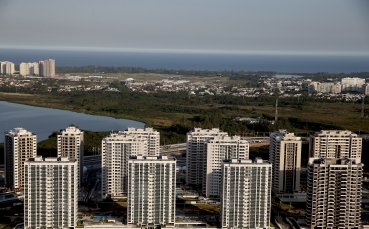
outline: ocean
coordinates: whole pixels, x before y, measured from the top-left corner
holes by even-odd
[[[37,61],[42,59],[51,58],[56,59],[56,66],[84,66],[88,65],[105,66],[139,67],[149,69],[193,70],[201,70],[220,71],[224,70],[231,71],[271,71],[287,73],[304,73],[327,72],[338,73],[365,72],[369,72],[369,56],[332,56],[294,55],[271,55],[229,54],[199,54],[177,53],[154,53],[114,52],[92,51],[29,50],[7,49],[0,49],[0,60],[7,60],[17,63],[24,62]]]

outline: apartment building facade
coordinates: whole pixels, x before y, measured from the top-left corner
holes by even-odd
[[[362,143],[362,138],[356,134],[350,131],[346,130],[323,130],[316,133],[310,137],[310,157],[327,158],[348,158],[355,159],[357,163],[361,163]]]
[[[224,161],[223,166],[222,195],[221,202],[221,228],[231,228],[235,229],[240,228],[270,228],[271,201],[271,179],[272,165],[260,159],[256,159],[253,163],[251,160],[238,160],[234,159],[229,161]]]
[[[132,157],[128,162],[128,184],[127,207],[127,224],[136,226],[142,228],[174,227],[175,222],[176,208],[176,161],[163,156],[159,157],[147,156],[143,157],[140,156],[136,157]]]
[[[102,161],[101,159],[102,167],[102,198],[105,198],[109,196],[114,197],[118,197],[126,195],[128,187],[127,185],[128,167],[128,161],[130,157],[135,156],[147,156],[147,148],[148,142],[146,137],[138,136],[133,136],[125,134],[120,132],[121,133],[113,133],[107,137],[102,140]]]
[[[83,166],[84,144],[84,132],[75,126],[70,125],[72,126],[69,126],[65,129],[61,131],[61,133],[57,135],[57,153],[58,157],[67,157],[71,160],[77,160],[78,169],[78,183],[80,187],[83,180]]]
[[[301,158],[302,142],[301,138],[296,136],[292,133],[289,133],[285,130],[280,130],[270,134],[269,161],[273,165],[272,174],[273,186],[272,191],[275,193],[291,193],[295,192],[300,191],[300,184],[301,162]]]
[[[206,129],[196,128],[187,134],[187,139],[186,162],[187,168],[186,181],[187,185],[193,186],[200,187],[201,191],[203,185],[206,181],[207,154],[207,142],[215,137],[228,136],[228,133],[223,132],[216,128],[210,129]]]
[[[160,144],[160,133],[152,128],[147,128],[129,128],[121,133],[131,136],[139,136],[147,139],[147,155],[150,156],[159,156]]]
[[[208,141],[206,144],[207,149],[206,172],[206,181],[203,185],[202,190],[204,194],[208,197],[219,198],[221,194],[222,190],[222,165],[224,160],[238,159],[243,160],[249,159],[249,143],[238,136],[228,137],[230,136],[220,136]]]
[[[6,186],[12,190],[17,191],[22,191],[24,184],[24,162],[29,158],[37,156],[37,139],[36,135],[30,132],[23,128],[15,128],[5,133],[4,149],[5,159],[5,180]]]
[[[35,157],[26,161],[24,165],[25,175],[25,179],[24,183],[25,187],[24,192],[24,228],[36,229],[37,228],[75,228],[77,225],[78,199],[78,181],[77,160],[70,160],[66,157],[56,158],[49,158]]]
[[[363,164],[359,163],[352,159],[320,158],[310,158],[308,166],[307,204],[307,213],[306,215],[307,221],[312,228],[360,228],[360,224],[362,188]]]

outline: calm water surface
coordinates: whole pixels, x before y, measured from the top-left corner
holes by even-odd
[[[130,127],[143,128],[145,123],[124,119],[117,119],[109,117],[92,115],[85,114],[56,109],[36,107],[0,101],[0,142],[4,142],[4,132],[17,127],[22,127],[36,134],[37,136],[37,140],[40,141],[48,138],[51,133],[63,129],[68,125],[73,124],[84,130],[95,131],[101,131],[124,130]]]
[[[57,66],[83,66],[87,65],[106,66],[114,66],[141,67],[151,69],[201,70],[215,70],[213,71],[227,70],[240,71],[238,70],[253,71],[270,71],[300,73],[305,72],[343,72],[347,73],[354,72],[369,72],[369,55],[365,56],[332,56],[310,55],[263,55],[241,54],[200,54],[178,53],[146,53],[124,52],[69,51],[51,50],[26,50],[0,49],[0,60],[9,60],[18,63],[26,61],[36,61],[47,58],[55,58]]]

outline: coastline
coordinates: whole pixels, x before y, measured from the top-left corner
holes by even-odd
[[[0,101],[2,101],[17,104],[24,105],[41,108],[56,109],[54,110],[68,111],[83,114],[97,116],[101,116],[108,117],[116,119],[126,119],[132,121],[140,122],[144,124],[145,126],[148,125],[146,120],[123,114],[117,115],[112,115],[108,113],[100,112],[88,111],[84,109],[78,109],[73,107],[65,106],[60,105],[62,104],[54,103],[37,103],[37,101],[31,100],[20,100],[14,97],[17,97],[27,98],[38,97],[42,97],[42,95],[36,94],[31,94],[0,92]],[[9,96],[13,96],[13,97],[9,97]]]

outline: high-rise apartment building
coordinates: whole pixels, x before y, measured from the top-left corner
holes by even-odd
[[[223,163],[223,171],[221,207],[221,228],[269,228],[270,224],[271,204],[271,175],[272,165],[257,158],[254,163],[250,160],[238,160],[234,159]]]
[[[288,133],[288,132],[284,130],[280,130],[270,134],[269,161],[272,165],[272,175],[273,185],[272,189],[274,193],[292,193],[300,190],[300,183],[301,161],[301,156],[302,142],[301,138],[296,136],[292,133]]]
[[[206,144],[207,148],[206,173],[206,181],[203,185],[203,193],[205,193],[207,197],[220,197],[222,189],[221,185],[222,179],[222,164],[224,160],[237,159],[243,159],[241,160],[249,159],[249,143],[238,136],[228,137],[230,136],[220,136],[208,141]]]
[[[212,139],[216,137],[227,136],[227,133],[223,132],[216,128],[210,129],[206,129],[196,128],[187,134],[187,143],[186,162],[187,168],[186,181],[187,185],[196,186],[202,187],[202,186],[206,181],[207,153],[207,142]]]
[[[19,74],[22,76],[26,76],[30,75],[29,68],[29,67],[28,63],[20,63],[19,68]]]
[[[362,145],[362,138],[356,134],[350,131],[346,130],[323,130],[316,133],[310,137],[310,157],[321,158],[337,158],[335,159],[344,158],[348,158],[356,160],[357,164],[361,162]]]
[[[148,142],[147,137],[132,135],[134,136],[128,135],[122,132],[117,133],[113,133],[107,137],[102,140],[102,194],[103,198],[109,196],[114,197],[123,195],[127,193],[127,185],[128,163],[128,159],[132,156],[147,156],[148,154],[147,148]]]
[[[361,78],[352,78],[348,77],[346,78],[342,78],[341,81],[342,87],[342,91],[355,92],[362,92],[362,88],[365,83],[365,79]]]
[[[37,142],[36,135],[22,128],[16,128],[5,133],[4,149],[5,159],[5,182],[7,187],[13,190],[18,191],[22,191],[24,183],[24,163],[27,159],[32,157],[36,157],[37,153]]]
[[[78,182],[79,186],[82,183],[83,179],[83,164],[84,142],[84,132],[82,131],[78,128],[74,126],[68,126],[66,129],[61,131],[61,133],[57,135],[57,151],[58,157],[66,157],[70,159],[68,160],[76,160],[77,162],[78,167],[77,168],[79,176],[78,178]]]
[[[39,64],[35,62],[36,63],[21,63],[19,66],[19,74],[22,76],[28,76],[39,75]]]
[[[7,61],[3,61],[1,62],[0,63],[0,74],[7,75],[13,75],[15,72],[15,67],[14,63]]]
[[[39,75],[45,77],[54,77],[55,75],[55,60],[53,59],[48,59],[39,62]]]
[[[147,155],[152,156],[159,156],[160,144],[160,133],[152,128],[129,128],[121,133],[132,136],[140,136],[147,139]]]
[[[4,70],[5,62],[1,61],[0,62],[0,74],[3,75],[4,74]]]
[[[69,160],[65,157],[59,158],[50,158],[34,157],[24,163],[25,184],[24,195],[24,227],[32,229],[41,228],[75,228],[77,224],[78,196],[77,171],[77,160]]]
[[[335,228],[360,228],[360,213],[362,185],[363,165],[351,159],[321,158],[310,158],[308,165],[307,216],[307,220],[311,228],[332,229]]]
[[[150,156],[144,157],[131,158],[128,162],[128,185],[127,208],[127,224],[131,225],[135,225],[141,228],[157,228],[157,226],[174,227],[175,222],[176,180],[176,163],[174,159],[169,159],[165,156],[159,157],[154,157]]]
[[[318,82],[314,81],[310,83],[308,87],[308,92],[311,93],[325,93],[340,94],[342,86],[340,82]]]

